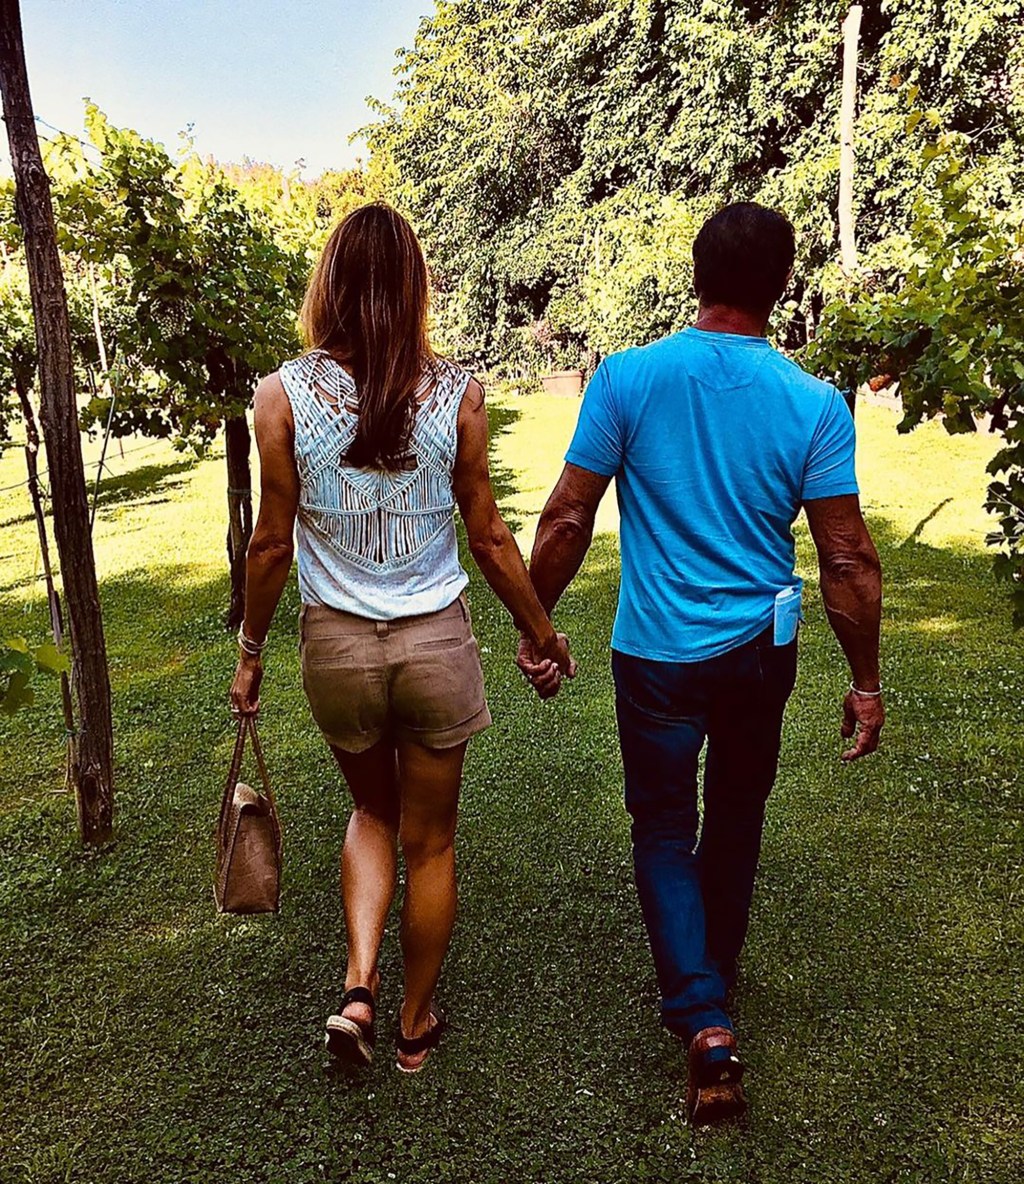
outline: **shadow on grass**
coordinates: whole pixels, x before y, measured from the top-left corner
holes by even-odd
[[[491,480],[497,502],[502,509],[502,514],[510,529],[515,533],[521,528],[521,522],[510,510],[506,503],[517,492],[516,475],[512,469],[496,460],[496,443],[504,433],[508,432],[521,417],[521,412],[516,408],[507,404],[487,404],[490,441],[490,458]]]
[[[712,1179],[773,1184],[818,1180],[987,1180],[1020,1178],[1020,1053],[1010,1042],[1021,977],[1020,919],[1011,910],[1019,874],[1020,742],[1014,729],[1013,641],[983,555],[908,544],[883,519],[872,523],[887,572],[887,678],[891,684],[888,753],[851,770],[838,766],[837,714],[843,667],[812,594],[777,792],[771,806],[761,876],[737,1017],[751,1069],[752,1120],[747,1131],[693,1137],[680,1120],[684,1072],[679,1048],[657,1032],[657,994],[633,890],[607,651],[619,580],[616,542],[602,535],[558,611],[582,666],[579,679],[551,704],[538,703],[513,669],[515,635],[507,616],[471,567],[471,596],[495,726],[470,747],[460,825],[461,913],[441,992],[455,1027],[427,1073],[409,1082],[391,1070],[388,1036],[400,996],[401,971],[393,920],[383,948],[379,1063],[361,1082],[326,1074],[320,1025],[341,995],[344,947],[336,863],[348,802],[302,698],[296,648],[297,586],[288,583],[267,651],[261,728],[285,824],[285,898],[280,918],[217,918],[211,902],[212,829],[233,731],[225,706],[236,646],[221,626],[228,579],[196,580],[186,564],[132,573],[104,583],[118,759],[117,845],[99,860],[77,851],[71,802],[44,794],[59,777],[60,733],[55,693],[0,730],[6,809],[0,821],[0,963],[4,1107],[0,1128],[9,1166],[31,1184],[63,1180],[167,1182],[223,1176],[244,1180],[456,1182]],[[494,436],[514,422],[514,408],[491,409]],[[514,493],[515,474],[495,467],[499,498]]]
[[[191,472],[199,462],[195,457],[186,457],[179,460],[162,463],[143,465],[127,473],[101,479],[96,505],[100,508],[115,505],[125,506],[150,498],[153,493],[169,494],[184,487],[185,481],[171,481],[170,477]],[[24,494],[25,505],[29,507],[25,512],[0,521],[0,530],[33,522],[34,516],[30,507],[27,488]],[[89,500],[92,505],[94,485],[90,480],[87,485]]]
[[[167,495],[184,487],[185,481],[171,481],[172,477],[192,472],[200,461],[193,456],[184,456],[177,460],[143,465],[124,474],[103,478],[100,483],[97,505],[99,509],[114,506],[122,507],[143,501],[152,501],[153,494],[160,493],[162,500],[167,500]]]
[[[125,474],[102,480],[96,502],[98,519],[102,521],[104,514],[117,506],[119,513],[139,504],[155,505],[168,501],[186,485],[186,481],[171,479],[190,473],[198,462],[193,456],[158,464],[146,464]],[[45,587],[37,551],[33,549],[28,555],[12,553],[0,556],[0,562],[18,559],[21,563],[24,574],[0,586],[0,593],[10,593],[37,585],[41,599],[45,597]],[[34,516],[30,508],[25,512],[0,521],[0,532],[34,523]],[[47,520],[53,558],[56,564],[56,549],[53,541],[52,516],[48,506]],[[88,488],[89,504],[93,502],[93,488],[91,483]],[[30,507],[28,490],[24,494],[25,505]]]
[[[952,503],[953,497],[947,497],[941,501],[917,524],[912,532],[906,538],[900,546],[908,546],[917,542],[920,538],[926,526],[948,505]]]

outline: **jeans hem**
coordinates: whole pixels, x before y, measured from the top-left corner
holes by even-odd
[[[662,1024],[670,1033],[688,1046],[691,1041],[701,1031],[710,1027],[723,1027],[733,1031],[733,1023],[723,1010],[716,1008],[711,1008],[686,1018],[662,1015]]]

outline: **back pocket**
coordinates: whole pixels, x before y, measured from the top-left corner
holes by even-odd
[[[302,656],[302,665],[304,669],[325,669],[350,667],[356,664],[363,639],[359,635],[345,634],[327,634],[318,635],[307,630],[304,639],[304,646]]]
[[[437,638],[416,642],[414,645],[414,652],[419,653],[433,652],[456,648],[464,643],[465,639],[462,635],[448,638]]]

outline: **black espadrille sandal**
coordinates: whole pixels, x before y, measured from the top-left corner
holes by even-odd
[[[423,1035],[415,1038],[407,1038],[402,1034],[400,1022],[396,1040],[396,1045],[399,1056],[396,1062],[398,1070],[408,1074],[416,1073],[422,1070],[430,1058],[429,1054],[437,1047],[447,1027],[447,1021],[436,1005],[432,1005],[430,1013],[435,1022]],[[428,1054],[414,1067],[403,1064],[401,1057],[412,1057],[424,1052]]]
[[[326,1022],[325,1042],[328,1052],[339,1060],[361,1068],[367,1066],[372,1062],[375,1043],[375,1027],[376,1005],[373,995],[367,987],[357,986],[346,991],[342,999],[338,1014],[331,1015]],[[351,1019],[340,1013],[352,1003],[366,1004],[370,1010],[372,1019],[367,1023]]]

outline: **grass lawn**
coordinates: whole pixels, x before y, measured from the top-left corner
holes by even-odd
[[[268,652],[262,730],[286,825],[286,890],[280,918],[217,918],[211,901],[212,828],[232,735],[225,699],[236,647],[220,625],[226,598],[223,459],[192,462],[159,445],[113,460],[95,528],[114,691],[118,767],[116,845],[97,857],[77,848],[73,804],[61,793],[62,728],[55,683],[39,682],[39,702],[0,729],[0,1180],[42,1184],[183,1184],[187,1181],[529,1184],[694,1180],[746,1184],[1024,1180],[1024,1095],[1021,1026],[1024,967],[1021,689],[1024,652],[982,548],[984,467],[992,440],[949,438],[935,424],[899,438],[890,411],[859,408],[861,482],[887,578],[884,670],[891,714],[882,754],[851,769],[839,766],[838,708],[845,670],[812,586],[778,784],[772,800],[736,1018],[749,1071],[750,1119],[743,1129],[693,1134],[683,1122],[684,1065],[679,1047],[658,1028],[656,988],[633,889],[607,650],[617,586],[617,541],[603,533],[558,615],[580,658],[581,677],[552,704],[539,705],[512,669],[513,635],[504,613],[474,572],[471,595],[496,725],[470,749],[460,833],[461,914],[440,994],[456,1026],[425,1074],[409,1079],[394,1071],[389,1037],[401,990],[395,926],[386,936],[378,1064],[356,1081],[325,1067],[321,1022],[340,996],[344,948],[335,862],[349,803],[302,700],[297,663],[295,582],[286,591]],[[540,396],[494,403],[496,467],[503,497],[526,543],[575,421],[576,402]],[[0,493],[0,633],[43,639],[47,623],[26,496]],[[23,477],[19,453],[0,459],[0,488]],[[806,533],[800,533],[802,573],[814,575]],[[611,498],[600,525],[615,527]]]

